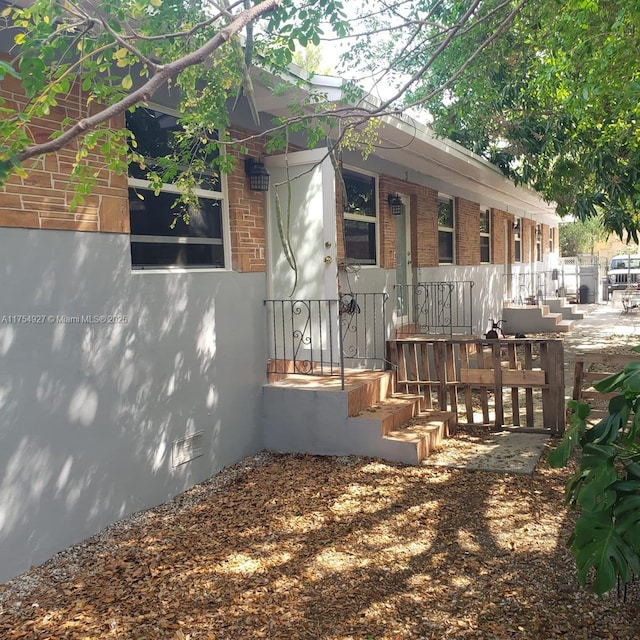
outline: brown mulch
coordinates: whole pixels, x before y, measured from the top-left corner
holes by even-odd
[[[171,502],[118,523],[93,538],[63,552],[44,565],[0,587],[0,639],[245,640],[264,638],[275,640],[393,640],[459,638],[508,639],[630,639],[640,637],[637,609],[640,589],[632,585],[626,603],[612,594],[599,599],[577,585],[573,560],[565,545],[574,515],[563,506],[563,487],[568,471],[550,470],[543,460],[532,477],[398,465],[365,458],[261,454],[245,460]]]

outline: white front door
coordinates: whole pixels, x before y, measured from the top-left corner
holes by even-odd
[[[409,310],[412,297],[410,285],[413,283],[412,270],[411,241],[410,204],[409,199],[403,196],[402,199],[404,206],[404,213],[395,217],[396,245],[395,253],[396,257],[397,310],[399,324],[405,324],[409,322]]]
[[[326,148],[278,155],[266,158],[264,163],[271,176],[267,212],[268,255],[267,259],[269,296],[275,299],[295,298],[300,299],[336,299],[338,294],[337,279],[336,244],[335,175]],[[287,250],[296,266],[295,271],[287,258]]]
[[[282,327],[282,340],[295,342],[291,347],[296,359],[306,359],[312,362],[337,357],[338,295],[336,247],[336,199],[334,170],[325,148],[279,155],[266,158],[264,164],[271,176],[267,205],[267,287],[269,298],[283,302],[273,307],[274,314],[283,316],[271,318],[275,326]],[[279,345],[272,345],[272,357],[292,359]],[[272,336],[273,342],[282,342]]]

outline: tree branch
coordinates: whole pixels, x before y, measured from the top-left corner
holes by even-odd
[[[79,136],[96,127],[140,102],[145,102],[162,86],[171,78],[188,68],[202,63],[248,24],[254,21],[267,12],[279,6],[283,0],[263,0],[258,4],[241,12],[225,27],[201,47],[191,53],[168,64],[156,66],[156,72],[142,85],[118,101],[92,116],[80,120],[58,137],[52,140],[26,147],[18,154],[18,158],[21,162],[40,155],[57,151],[63,148]]]

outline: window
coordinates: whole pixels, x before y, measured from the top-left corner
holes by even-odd
[[[555,229],[555,228],[550,226],[549,231],[549,251],[551,254],[554,250]]]
[[[454,223],[455,225],[454,203],[453,199],[445,196],[439,196],[438,201],[438,235],[439,257],[439,263],[444,264],[453,264],[455,257],[454,253],[455,239]]]
[[[521,262],[522,258],[521,242],[522,218],[515,218],[514,225],[514,262]]]
[[[345,190],[344,198],[344,233],[345,257],[364,265],[375,265],[377,261],[377,182],[376,177],[349,170],[343,170],[342,175]]]
[[[542,261],[542,229],[540,224],[536,224],[535,231],[535,241],[536,257],[536,261]]]
[[[139,108],[126,115],[127,128],[135,134],[136,145],[135,150],[145,158],[145,167],[133,162],[129,167],[129,198],[132,268],[137,269],[173,267],[195,268],[200,267],[225,268],[225,255],[223,233],[223,197],[219,172],[205,169],[199,176],[203,182],[194,192],[198,199],[198,205],[179,202],[179,190],[175,184],[164,184],[157,196],[149,186],[148,171],[161,169],[162,159],[173,154],[180,141],[182,130],[175,116],[149,108]],[[199,157],[210,166],[215,158],[200,152]]]
[[[481,208],[480,213],[480,263],[491,263],[491,250],[490,246],[491,230],[490,210],[487,208]]]

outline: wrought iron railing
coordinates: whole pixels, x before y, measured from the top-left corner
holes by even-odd
[[[556,297],[558,294],[558,270],[531,272],[527,270],[516,273],[505,274],[505,284],[504,289],[507,299],[516,304],[525,305],[541,305],[546,298]]]
[[[398,317],[396,329],[399,335],[412,333],[433,334],[471,334],[473,327],[473,302],[472,297],[474,281],[456,281],[454,282],[425,282],[412,285],[396,285],[396,312]]]
[[[310,300],[264,300],[268,321],[269,347],[267,374],[296,374],[323,376],[340,376],[343,390],[345,367],[384,368],[385,360],[386,340],[388,336],[386,304],[389,296],[385,293],[348,293],[341,296],[339,300],[322,299]]]

